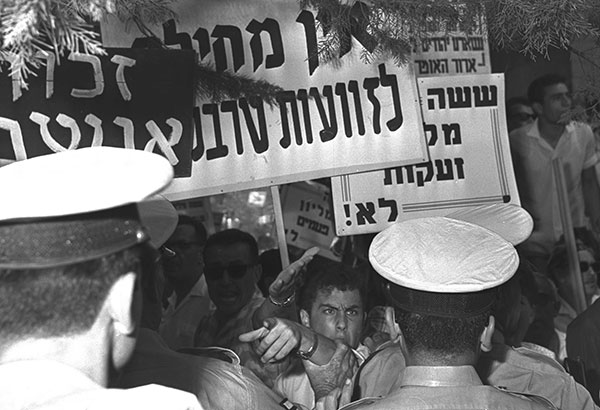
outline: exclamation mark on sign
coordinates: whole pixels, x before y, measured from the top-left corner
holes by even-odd
[[[350,217],[350,206],[349,204],[345,204],[344,206],[344,210],[345,214],[348,219],[346,220],[346,224],[347,226],[351,226],[352,224],[351,220],[349,219]]]

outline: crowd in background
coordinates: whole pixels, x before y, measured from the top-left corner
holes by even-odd
[[[284,267],[279,249],[260,251],[253,235],[234,228],[210,234],[202,223],[175,210],[164,198],[156,200],[168,209],[160,236],[141,208],[142,199],[166,186],[173,174],[168,166],[163,178],[137,196],[129,195],[141,175],[104,181],[106,175],[94,179],[81,172],[97,192],[78,193],[69,186],[45,202],[35,197],[23,198],[14,179],[41,192],[50,184],[38,175],[74,165],[69,162],[30,160],[0,169],[0,185],[6,188],[5,208],[0,207],[0,407],[4,409],[39,408],[93,408],[320,409],[377,409],[410,408],[594,409],[600,401],[600,301],[600,242],[600,195],[595,137],[589,125],[570,121],[571,100],[566,80],[549,74],[533,82],[526,97],[508,100],[507,110],[512,156],[522,207],[498,204],[482,208],[481,214],[404,220],[365,240],[366,252],[336,262],[319,254],[319,249],[288,249],[291,263]],[[81,168],[88,162],[119,170],[112,150],[83,149]],[[557,157],[563,161],[566,191],[558,191],[552,164]],[[566,231],[558,199],[566,194],[573,236]],[[131,172],[130,158],[125,158],[121,172]],[[81,205],[63,206],[78,194]]]

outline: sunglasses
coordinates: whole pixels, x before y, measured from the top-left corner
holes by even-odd
[[[250,264],[248,265],[232,265],[224,267],[225,266],[205,266],[204,271],[205,277],[210,280],[218,280],[222,278],[225,271],[227,271],[231,279],[241,279],[245,275],[249,268],[255,266],[255,264]]]
[[[591,263],[589,262],[584,261],[579,263],[581,272],[585,272],[591,267],[594,272],[600,272],[600,262],[593,262]]]
[[[163,259],[167,260],[168,259],[174,258],[177,254],[175,251],[168,247],[163,245],[159,249],[160,255],[161,255]]]

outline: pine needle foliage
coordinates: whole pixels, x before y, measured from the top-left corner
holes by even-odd
[[[586,51],[572,49],[572,41],[579,37],[600,38],[600,0],[297,0],[300,7],[315,10],[320,31],[323,35],[317,51],[321,62],[339,65],[343,63],[342,57],[356,46],[355,38],[363,45],[359,52],[365,63],[389,57],[399,65],[408,63],[412,52],[422,39],[433,33],[443,33],[457,30],[468,34],[477,32],[486,24],[491,47],[519,51],[531,57],[548,56],[548,50],[553,47],[565,49],[585,56]],[[58,59],[69,52],[80,52],[102,55],[104,50],[94,25],[111,13],[129,24],[135,24],[144,35],[159,43],[160,39],[148,27],[177,17],[171,8],[177,0],[0,0],[0,59],[10,62],[10,73],[25,86],[28,78],[44,63],[46,53],[54,53]],[[216,73],[208,67],[198,64],[197,90],[199,94],[220,100],[228,97],[258,95],[272,103],[279,88],[266,83],[224,72]]]

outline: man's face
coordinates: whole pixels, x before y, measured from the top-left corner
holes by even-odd
[[[238,243],[226,246],[212,246],[205,251],[205,276],[207,283],[209,296],[220,312],[230,315],[235,314],[248,304],[254,294],[257,282],[260,276],[260,268],[257,255],[252,255],[249,247],[244,243]]]
[[[544,87],[544,96],[542,104],[534,103],[534,108],[539,116],[545,119],[548,123],[558,125],[563,125],[568,123],[572,100],[571,99],[568,87],[562,83]]]
[[[177,226],[174,232],[164,245],[175,252],[175,256],[164,259],[164,266],[165,276],[174,281],[195,281],[201,276],[203,268],[202,245],[198,241],[195,232],[195,228],[191,225],[184,224]]]
[[[535,117],[533,110],[530,106],[522,104],[512,104],[508,109],[507,115],[508,129],[509,132],[516,129],[533,122]]]
[[[589,250],[581,250],[577,252],[580,264],[580,269],[582,277],[582,281],[584,289],[585,294],[587,298],[591,298],[598,291],[597,276],[597,272],[593,269],[596,264],[596,260],[592,254]]]
[[[316,297],[309,314],[302,314],[302,321],[304,325],[309,327],[318,333],[334,340],[338,340],[353,348],[358,346],[363,328],[365,317],[363,304],[358,290],[353,290],[341,291],[337,289],[333,289],[333,291],[319,290]]]

